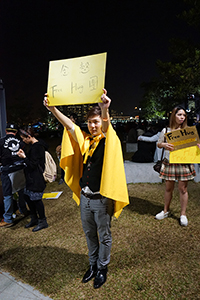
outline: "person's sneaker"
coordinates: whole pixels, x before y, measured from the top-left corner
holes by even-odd
[[[180,218],[180,225],[183,226],[187,226],[188,224],[188,220],[186,216],[185,215],[181,215]]]
[[[156,214],[155,218],[158,220],[161,220],[165,218],[169,217],[170,213],[169,211],[165,213],[164,212],[164,211],[159,212],[161,213]]]

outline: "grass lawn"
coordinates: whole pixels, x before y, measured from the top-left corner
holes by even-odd
[[[130,200],[130,205],[125,208],[119,218],[112,221],[112,233],[113,241],[107,281],[98,291],[93,288],[93,280],[84,285],[80,282],[88,266],[88,257],[86,241],[81,224],[79,208],[72,199],[72,193],[65,184],[58,185],[59,177],[56,182],[47,185],[46,192],[55,191],[63,191],[62,195],[56,200],[44,200],[48,224],[48,228],[35,233],[23,226],[28,222],[28,218],[23,219],[12,228],[1,228],[0,259],[0,268],[11,273],[15,277],[33,286],[54,299],[118,299],[200,299],[200,183],[189,182],[188,188],[189,194],[189,202],[187,212],[189,223],[187,227],[179,226],[180,208],[178,191],[176,186],[171,207],[172,216],[161,221],[155,220],[154,215],[163,209],[164,184],[128,184]]]

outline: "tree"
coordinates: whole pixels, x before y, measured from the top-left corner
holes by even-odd
[[[199,73],[200,75],[200,51],[196,46],[191,49],[191,45],[186,46],[186,43],[182,43],[178,40],[174,40],[173,48],[174,50],[173,57],[171,62],[163,62],[158,59],[157,64],[160,74],[162,86],[164,87],[166,82],[168,83],[170,87],[173,87],[173,94],[174,102],[181,103],[186,100],[189,93],[195,94],[199,94],[200,90]],[[178,54],[180,49],[183,49],[180,55]]]
[[[181,104],[187,100],[188,94],[200,95],[200,82],[199,78],[200,70],[200,46],[188,40],[172,39],[170,42],[170,51],[172,55],[171,61],[164,62],[158,59],[156,63],[158,71],[158,77],[153,79],[149,84],[144,84],[142,85],[145,91],[142,103],[141,104],[143,109],[149,112],[148,115],[152,117],[155,115],[155,110],[160,109],[166,115],[172,107],[178,104]],[[194,6],[187,11],[184,11],[179,17],[184,18],[189,24],[193,24],[197,27],[200,26],[200,22],[198,18],[200,15],[200,5],[198,1],[192,0],[185,0],[185,2]]]
[[[183,1],[191,7],[186,11],[186,10],[181,13],[179,17],[180,17],[185,20],[188,24],[188,25],[193,26],[199,29],[200,29],[200,4],[199,0],[185,0]]]
[[[173,91],[172,86],[171,88],[167,82],[165,88],[163,88],[163,81],[161,84],[158,78],[154,78],[150,83],[143,83],[142,86],[143,87],[145,91],[142,103],[141,103],[143,114],[143,116],[147,119],[161,119],[165,116],[167,116],[167,112],[170,110],[173,100],[172,95],[173,97]]]

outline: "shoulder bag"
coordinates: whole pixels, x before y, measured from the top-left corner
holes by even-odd
[[[158,172],[159,174],[160,172],[163,160],[164,151],[164,147],[162,150],[161,160],[158,160],[154,166],[153,167],[154,171]],[[166,133],[167,131],[167,126],[166,128]]]

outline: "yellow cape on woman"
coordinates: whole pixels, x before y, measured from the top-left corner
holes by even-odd
[[[122,153],[121,147],[121,143],[116,133],[111,124],[110,124],[107,131],[106,136],[105,148],[103,164],[100,187],[100,194],[108,198],[115,200],[114,216],[118,218],[124,207],[129,204],[129,199],[124,168],[123,158]],[[78,125],[74,125],[75,129],[75,133],[77,138],[77,143],[73,138],[69,132],[65,127],[63,134],[60,166],[65,172],[65,181],[70,188],[73,192],[73,198],[79,206],[80,203],[80,193],[81,189],[79,183],[80,178],[82,177],[83,165],[83,157],[84,153],[88,150],[90,141],[87,137],[90,136],[84,132],[82,132]]]

